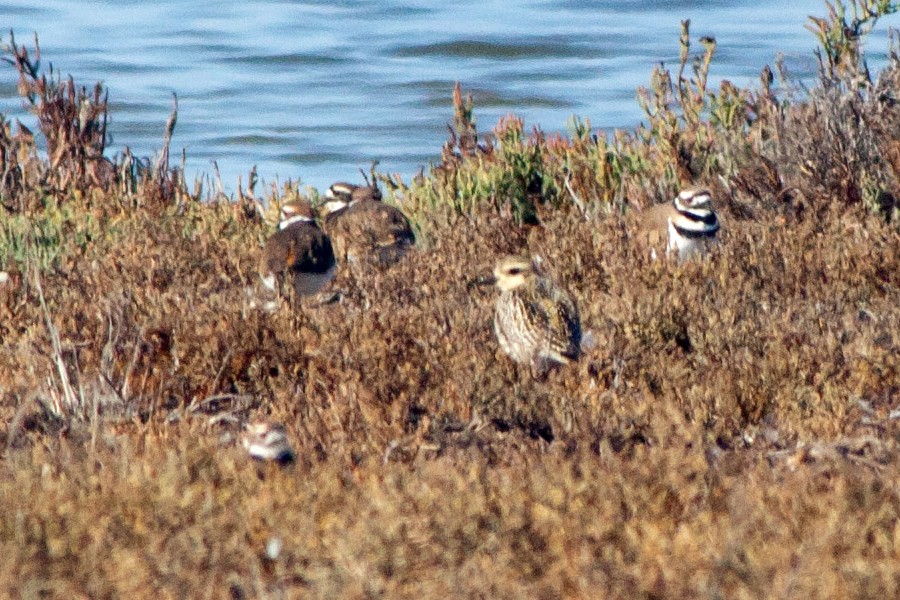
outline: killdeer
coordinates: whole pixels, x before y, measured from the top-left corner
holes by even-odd
[[[263,264],[261,268],[263,284],[273,293],[279,286],[279,279],[289,277],[296,294],[303,296],[315,294],[333,279],[336,273],[336,263],[331,241],[315,222],[315,213],[307,201],[298,201],[289,203],[281,207],[281,220],[277,230],[268,241],[265,247]]]
[[[330,186],[326,193],[326,197],[335,201],[349,203],[367,200],[382,200],[382,195],[380,190],[376,185],[368,186],[360,186],[344,182],[336,182]]]
[[[501,291],[495,307],[494,330],[502,350],[517,363],[529,363],[535,375],[542,376],[548,368],[556,364],[566,364],[579,358],[582,333],[578,309],[571,295],[565,290],[555,285],[552,280],[540,274],[534,261],[520,256],[509,256],[500,260],[495,267],[493,281]]]
[[[285,428],[279,424],[261,422],[248,425],[242,440],[242,444],[252,458],[262,461],[274,461],[284,465],[291,462],[295,459],[295,454],[288,441]]]
[[[326,193],[327,200],[324,206],[327,213],[324,218],[324,228],[333,241],[339,257],[352,263],[371,258],[383,265],[389,265],[400,259],[415,242],[415,237],[409,221],[401,211],[395,207],[381,202],[382,196],[377,186],[361,186],[340,182],[332,185]]]
[[[715,243],[717,233],[720,228],[719,221],[712,207],[712,198],[708,191],[700,189],[689,189],[680,192],[671,202],[654,206],[640,213],[641,223],[639,227],[643,237],[650,244],[652,257],[656,259],[656,251],[665,241],[666,254],[676,254],[679,259],[685,259],[694,254],[705,254],[711,244]]]

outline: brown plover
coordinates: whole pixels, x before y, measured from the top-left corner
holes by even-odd
[[[375,186],[358,186],[341,182],[331,186],[326,194],[324,228],[333,241],[338,257],[352,263],[371,259],[382,265],[390,265],[399,260],[416,241],[409,219],[396,207],[383,203],[380,190]]]
[[[318,226],[315,221],[315,213],[307,201],[297,201],[282,205],[279,228],[268,241],[265,247],[263,264],[261,268],[263,284],[274,293],[279,287],[279,280],[288,279],[297,295],[304,296],[316,294],[335,277],[336,269],[336,261],[331,242],[328,237]]]

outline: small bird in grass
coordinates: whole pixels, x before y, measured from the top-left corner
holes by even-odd
[[[329,213],[333,213],[341,208],[345,208],[349,205],[353,203],[369,200],[378,201],[382,201],[382,194],[380,189],[376,185],[368,186],[361,186],[344,182],[336,182],[330,186],[325,195],[328,200],[325,205]]]
[[[372,260],[384,266],[397,262],[415,243],[415,236],[409,221],[399,209],[382,202],[382,195],[377,186],[361,186],[340,182],[332,185],[326,193],[324,228],[333,241],[338,257],[349,262]]]
[[[656,258],[656,252],[664,243],[666,254],[673,254],[682,260],[694,255],[702,255],[707,253],[711,245],[715,243],[720,226],[717,216],[712,207],[712,198],[708,191],[700,189],[682,190],[671,202],[654,206],[639,213],[640,222],[639,229],[643,238],[647,241],[651,249],[651,257]]]
[[[495,307],[494,329],[502,350],[516,362],[530,365],[535,377],[543,377],[552,366],[579,359],[582,333],[578,310],[573,298],[567,291],[559,287],[549,278],[542,275],[533,260],[519,256],[507,256],[499,261],[495,267],[493,281],[501,291]]]
[[[333,279],[336,273],[336,260],[330,239],[318,226],[315,221],[315,214],[309,203],[304,200],[288,203],[281,207],[281,221],[278,229],[268,241],[265,247],[263,263],[261,267],[263,285],[274,293],[279,288],[279,279],[289,279],[296,295],[305,296],[316,294]]]
[[[293,462],[295,455],[288,441],[285,428],[279,424],[261,422],[248,425],[242,440],[242,444],[252,458],[262,461],[273,461],[283,465]]]
[[[4,271],[0,271],[0,301],[4,300],[11,292],[14,286],[14,283],[11,276],[8,272]]]

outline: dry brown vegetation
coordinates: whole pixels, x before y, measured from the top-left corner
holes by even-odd
[[[4,122],[0,268],[11,276],[0,288],[0,587],[8,597],[352,597],[866,598],[900,596],[900,233],[895,199],[900,193],[900,59],[895,55],[875,83],[831,40],[819,85],[800,97],[778,98],[768,69],[758,90],[705,89],[715,43],[706,39],[692,76],[658,70],[644,97],[648,126],[609,139],[576,122],[570,140],[526,133],[514,117],[498,125],[490,141],[479,140],[466,99],[457,90],[454,128],[440,165],[411,183],[380,175],[419,229],[419,248],[391,269],[340,273],[343,302],[293,311],[289,297],[272,315],[252,308],[247,294],[274,211],[256,210],[297,195],[295,185],[259,196],[251,186],[236,203],[187,190],[177,169],[92,153],[103,136],[92,124],[105,122],[105,93],[88,94],[89,116],[71,116],[74,84],[40,80],[15,46],[18,66],[46,136],[55,127],[84,134],[58,134],[64,149],[40,157],[27,134]],[[541,255],[548,270],[570,288],[597,343],[580,362],[537,382],[498,351],[490,323],[496,291],[476,284],[501,254],[523,251]],[[697,183],[714,190],[723,224],[722,246],[710,259],[682,264],[649,260],[632,243],[634,208],[667,198],[681,185]],[[289,468],[251,462],[235,440],[248,419],[285,423],[298,456]],[[827,32],[842,13],[818,24]],[[683,61],[690,63],[686,26]]]

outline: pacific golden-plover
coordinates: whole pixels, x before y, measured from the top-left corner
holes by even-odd
[[[501,292],[495,307],[494,329],[502,350],[516,362],[530,365],[535,376],[543,376],[549,368],[557,364],[566,364],[579,358],[582,332],[578,310],[575,301],[568,292],[540,273],[534,261],[528,258],[519,256],[507,256],[499,261],[494,270],[494,281]]]

